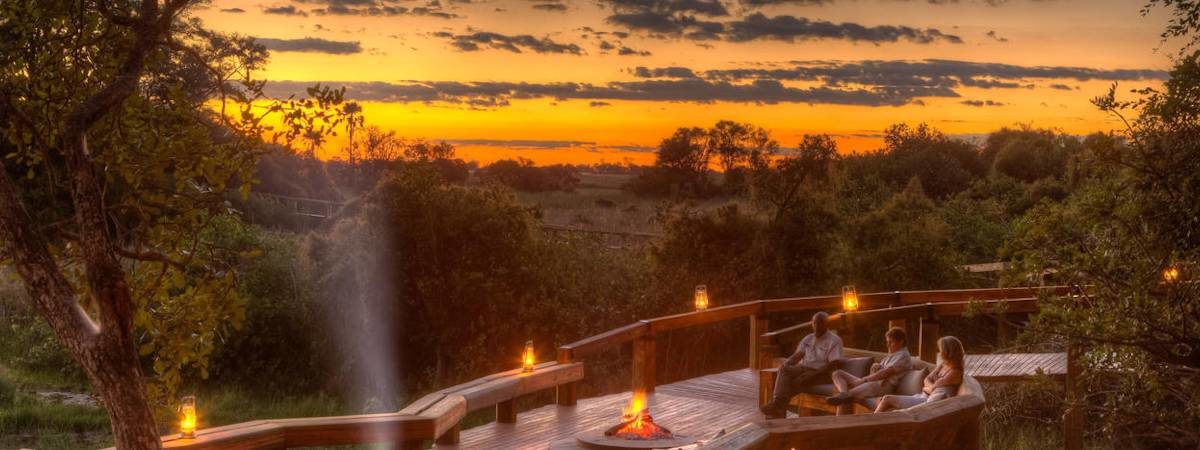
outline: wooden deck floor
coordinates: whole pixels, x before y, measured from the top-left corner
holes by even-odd
[[[670,429],[675,433],[704,440],[710,439],[723,429],[730,430],[749,421],[762,419],[757,407],[757,378],[748,368],[696,378],[659,386],[649,400],[650,411],[657,423]],[[549,405],[520,413],[516,424],[491,423],[462,431],[460,444],[451,446],[437,445],[436,449],[548,449],[552,443],[573,440],[575,434],[587,431],[600,431],[619,422],[621,409],[629,404],[630,392],[578,400],[576,407],[564,407]]]
[[[1067,361],[1066,353],[1013,353],[1011,354],[990,354],[966,355],[965,362],[968,374],[972,376],[981,382],[998,382],[1023,380],[1036,375],[1040,372],[1053,377],[1066,377]]]

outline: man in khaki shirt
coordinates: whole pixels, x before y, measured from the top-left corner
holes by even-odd
[[[830,373],[841,363],[843,343],[839,336],[828,330],[828,314],[824,312],[817,312],[812,319],[813,332],[802,339],[794,353],[779,367],[772,400],[759,409],[769,419],[786,417],[786,408],[792,397],[799,393],[806,386],[829,383]]]

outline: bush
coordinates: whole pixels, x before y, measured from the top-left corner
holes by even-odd
[[[16,395],[16,388],[14,384],[6,378],[0,375],[0,407],[8,407],[13,405]]]

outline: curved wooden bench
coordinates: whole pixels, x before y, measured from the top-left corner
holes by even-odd
[[[980,444],[979,418],[985,403],[981,386],[974,378],[966,377],[956,397],[915,406],[907,409],[877,414],[858,414],[850,416],[825,416],[790,418],[748,423],[701,446],[706,450],[764,450],[787,449],[806,450],[864,449],[941,450],[977,450]]]

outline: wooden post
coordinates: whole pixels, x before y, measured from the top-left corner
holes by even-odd
[[[633,351],[632,370],[632,387],[635,392],[640,391],[648,394],[654,392],[656,381],[656,340],[653,335],[647,333],[632,342]]]
[[[511,424],[516,423],[517,412],[515,406],[515,400],[508,400],[496,404],[496,421],[499,423],[506,423]]]
[[[763,363],[770,364],[764,360],[763,350],[759,343],[759,339],[760,335],[769,331],[769,322],[765,317],[757,315],[751,315],[749,319],[750,328],[749,331],[749,367],[753,370],[759,370],[768,366]]]
[[[1079,358],[1082,350],[1077,343],[1068,340],[1067,349],[1067,371],[1065,383],[1066,393],[1066,409],[1063,422],[1063,431],[1065,450],[1083,450],[1085,398],[1082,392],[1081,375],[1081,370]]]
[[[578,382],[570,382],[556,387],[556,403],[561,406],[575,406],[577,403],[578,387]],[[557,358],[558,364],[568,364],[572,362],[573,356],[569,349],[564,349],[560,348]]]
[[[457,445],[460,441],[460,436],[461,424],[455,424],[454,426],[445,432],[442,436],[438,437],[435,441],[438,445]]]
[[[939,324],[935,313],[931,309],[929,313],[926,317],[922,317],[920,321],[919,339],[920,343],[919,354],[921,359],[926,362],[932,363],[936,363],[937,351],[937,342],[940,338]]]

